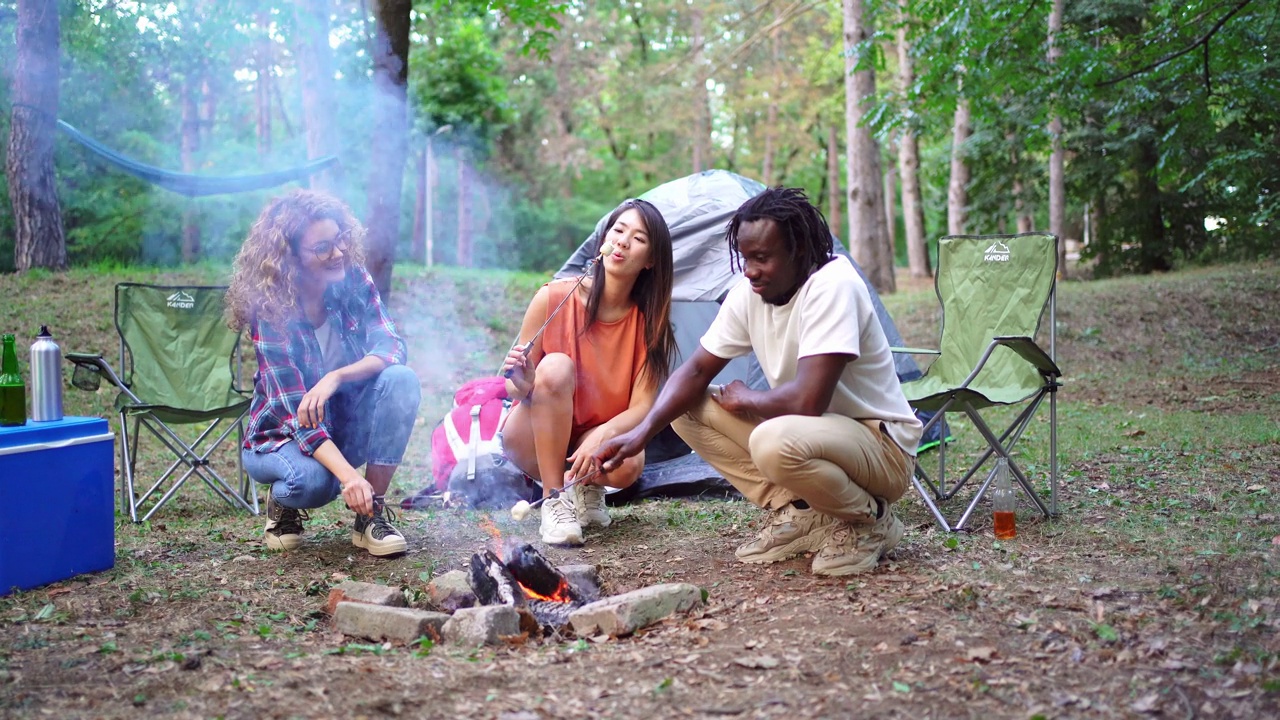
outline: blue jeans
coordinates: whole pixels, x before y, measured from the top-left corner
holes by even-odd
[[[412,369],[402,365],[392,365],[383,370],[378,377],[364,388],[348,423],[331,428],[331,437],[349,464],[357,468],[367,463],[394,467],[400,463],[416,420],[421,391],[419,379]],[[341,494],[341,486],[336,477],[316,459],[303,453],[296,442],[289,442],[273,452],[260,453],[249,449],[241,450],[245,470],[256,482],[271,485],[272,498],[281,506],[298,509],[323,507]]]

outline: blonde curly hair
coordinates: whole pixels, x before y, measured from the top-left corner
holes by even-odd
[[[257,319],[282,325],[299,316],[297,253],[301,239],[313,223],[327,219],[332,220],[339,226],[339,237],[347,240],[344,262],[348,271],[364,262],[363,242],[365,230],[343,202],[325,193],[299,189],[269,202],[255,222],[234,261],[233,274],[226,297],[226,320],[231,329],[239,330]]]

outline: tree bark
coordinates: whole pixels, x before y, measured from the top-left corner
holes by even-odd
[[[828,198],[827,197],[829,227],[838,232],[841,225],[841,218],[842,194],[840,183],[840,165],[839,132],[836,121],[831,121],[828,126],[826,149]]]
[[[709,97],[706,87],[706,80],[704,62],[702,24],[703,18],[701,9],[693,9],[691,26],[694,46],[692,59],[694,70],[694,134],[692,146],[692,172],[697,173],[706,168],[710,132],[709,127]]]
[[[370,169],[367,184],[367,247],[368,269],[384,299],[389,298],[400,219],[400,200],[407,149],[407,121],[406,106],[411,0],[375,0],[376,29],[373,47],[373,119]]]
[[[779,97],[781,90],[781,75],[780,71],[781,51],[779,30],[776,26],[771,33],[772,47],[772,63],[771,74],[772,80],[766,116],[766,122],[764,144],[764,153],[762,173],[762,182],[767,186],[773,185],[774,179]]]
[[[257,151],[259,158],[264,158],[271,153],[271,105],[270,76],[272,64],[271,41],[269,33],[270,17],[266,11],[260,9],[255,16],[255,27],[257,36],[254,43],[254,59],[257,76],[255,86],[256,127]]]
[[[964,97],[958,98],[953,121],[953,135],[951,153],[950,176],[948,191],[948,233],[952,235],[965,234],[967,223],[967,187],[970,175],[965,156],[964,146],[970,134],[970,110],[968,102]]]
[[[1067,272],[1064,230],[1065,220],[1065,178],[1064,173],[1065,153],[1062,140],[1063,128],[1062,120],[1055,107],[1051,113],[1049,125],[1049,132],[1051,140],[1051,151],[1049,165],[1049,232],[1058,236],[1059,278],[1067,278]],[[1057,43],[1057,35],[1061,32],[1065,0],[1053,0],[1049,21],[1048,44],[1048,62],[1052,71],[1063,51]],[[1052,98],[1057,99],[1056,92]]]
[[[334,61],[329,43],[331,0],[294,0],[298,59],[297,63],[301,94],[307,156],[312,160],[336,153],[337,147],[334,109],[335,103]],[[338,192],[342,181],[340,165],[335,164],[310,177],[310,187],[327,192]]]
[[[469,168],[465,148],[459,144],[455,151],[455,157],[458,167],[456,262],[459,267],[470,267],[472,262],[471,233],[469,198]]]
[[[873,28],[866,17],[863,0],[843,0],[844,47],[848,50],[845,60],[847,163],[847,189],[849,205],[849,250],[878,292],[882,294],[893,292],[895,288],[892,257],[887,257],[886,231],[879,148],[869,128],[863,126],[866,104],[874,99],[875,89],[874,69],[857,69],[856,48],[870,37]]]
[[[1139,269],[1144,272],[1172,270],[1172,260],[1168,249],[1158,177],[1159,152],[1154,140],[1147,138],[1138,143],[1134,164],[1136,178],[1135,206],[1139,215],[1138,227],[1140,240]]]
[[[918,137],[914,128],[905,127],[898,137],[898,170],[901,178],[902,208],[909,269],[910,276],[918,278],[930,277],[932,273],[925,229],[922,192],[919,180],[919,150]],[[900,0],[899,4],[901,21],[897,30],[897,49],[899,72],[899,83],[904,99],[908,98],[910,90],[914,83],[914,68],[907,36],[905,8],[906,0]]]
[[[1018,149],[1018,136],[1014,131],[1008,131],[1005,137],[1010,149],[1010,163],[1013,175],[1012,192],[1014,199],[1014,210],[1016,221],[1017,233],[1027,233],[1032,231],[1034,227],[1033,217],[1027,208],[1025,184],[1022,179],[1021,154]]]
[[[16,57],[13,73],[11,122],[6,164],[9,197],[14,217],[16,269],[21,272],[37,267],[62,270],[67,268],[65,236],[57,194],[54,161],[54,138],[58,110],[59,64],[60,57],[58,4],[41,0],[20,0],[17,4]]]
[[[198,71],[193,64],[181,87],[181,109],[180,162],[185,173],[194,173],[197,169],[201,135],[201,119],[199,109],[199,89],[203,84],[201,78],[195,75]],[[202,251],[200,219],[193,199],[187,199],[184,204],[181,254],[184,262],[191,263],[199,259]]]
[[[896,197],[897,175],[895,165],[890,164],[883,170],[883,186],[886,252],[892,263],[896,261],[896,236],[897,204]],[[890,142],[889,153],[896,153],[896,143]]]

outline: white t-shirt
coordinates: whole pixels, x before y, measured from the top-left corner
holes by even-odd
[[[325,372],[330,372],[346,365],[345,358],[340,336],[332,327],[327,319],[324,323],[314,329],[321,351],[322,359]]]
[[[887,433],[907,453],[915,455],[923,429],[903,395],[886,337],[877,317],[867,287],[847,258],[838,255],[811,275],[786,306],[770,305],[754,292],[745,277],[729,291],[714,321],[700,340],[702,347],[719,358],[730,359],[754,352],[771,389],[795,379],[799,358],[828,354],[847,354],[855,357],[846,366],[836,386],[828,411],[858,420],[878,419],[885,422]]]

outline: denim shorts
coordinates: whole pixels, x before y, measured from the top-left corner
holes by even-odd
[[[366,463],[388,466],[398,465],[401,461],[417,417],[421,390],[418,376],[404,365],[392,365],[383,370],[363,391],[350,420],[345,425],[332,428],[333,440],[349,464],[357,468]],[[323,507],[341,494],[341,486],[336,477],[316,459],[303,453],[296,442],[289,442],[272,452],[259,452],[245,448],[241,453],[245,471],[257,482],[271,485],[272,498],[281,506],[298,509]]]

